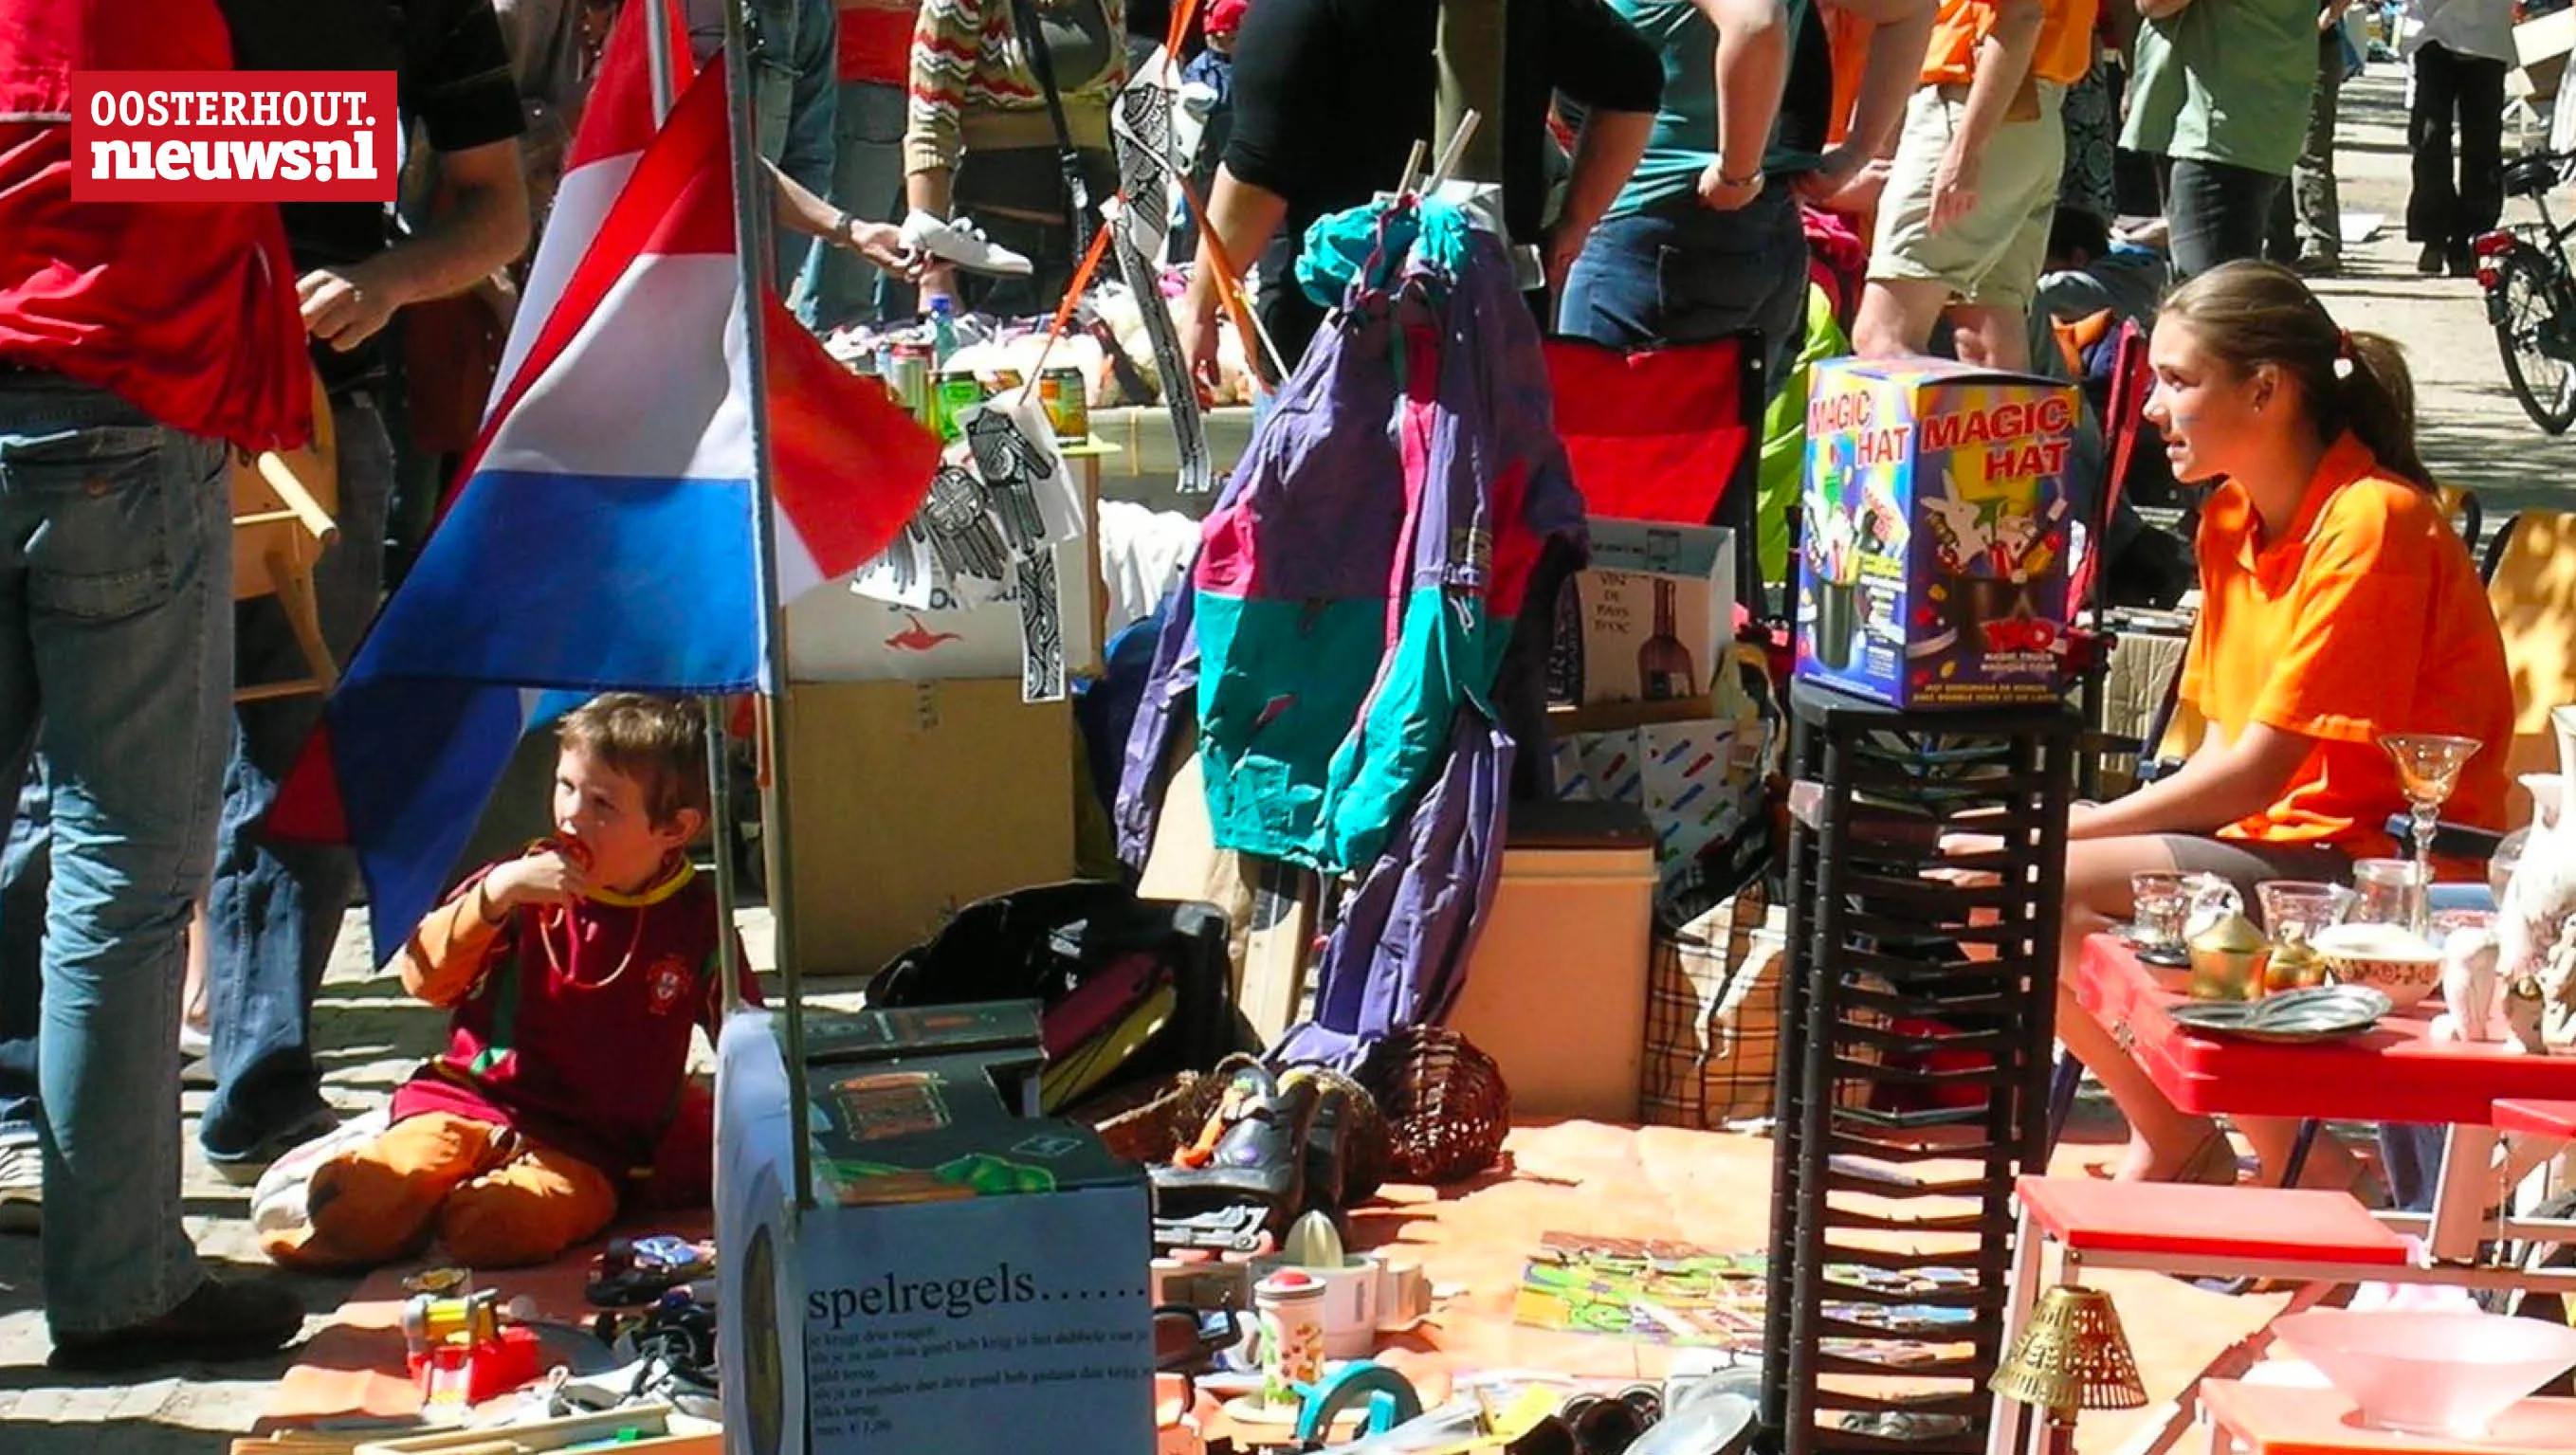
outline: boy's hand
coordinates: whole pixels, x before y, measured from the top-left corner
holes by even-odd
[[[487,879],[487,895],[496,907],[505,909],[528,905],[561,905],[589,895],[592,887],[586,872],[559,850],[546,849],[494,869]]]
[[[1930,231],[1936,233],[1943,231],[1970,214],[1976,205],[1979,182],[1979,162],[1975,155],[1955,145],[1946,150],[1936,170],[1931,195]]]

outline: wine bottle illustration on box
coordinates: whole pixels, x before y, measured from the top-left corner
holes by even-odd
[[[1698,691],[1694,659],[1676,635],[1677,583],[1664,577],[1653,580],[1654,632],[1638,649],[1639,696],[1645,701],[1669,701],[1695,696]]]

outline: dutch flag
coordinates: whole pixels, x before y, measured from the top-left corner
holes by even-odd
[[[271,833],[352,843],[368,880],[376,954],[388,960],[440,895],[520,737],[592,692],[621,689],[704,695],[767,687],[754,553],[756,506],[746,305],[736,257],[729,121],[721,63],[692,81],[657,134],[652,123],[643,4],[621,14],[508,345],[492,405],[438,527],[355,656],[271,816]],[[850,572],[883,549],[924,498],[938,444],[875,387],[843,371],[770,294],[764,297],[768,418],[781,600]]]

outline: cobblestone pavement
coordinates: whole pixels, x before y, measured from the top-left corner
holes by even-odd
[[[2443,479],[2477,488],[2490,503],[2490,515],[2562,498],[2576,446],[2543,436],[2525,420],[2506,388],[2473,281],[2419,278],[2402,232],[2407,156],[2403,138],[2402,77],[2384,65],[2346,89],[2339,169],[2347,212],[2378,212],[2386,220],[2375,239],[2346,249],[2346,276],[2319,285],[2347,325],[2387,333],[2408,345],[2420,392],[2426,456]],[[202,1371],[178,1371],[140,1384],[76,1379],[49,1373],[36,1282],[36,1239],[0,1236],[0,1452],[10,1455],[81,1455],[112,1448],[120,1455],[193,1455],[222,1449],[226,1435],[247,1431],[286,1361],[209,1377]],[[347,1113],[370,1108],[438,1038],[440,1016],[403,998],[397,981],[368,968],[363,917],[353,917],[317,1010],[317,1034],[333,1103]],[[257,1264],[242,1192],[219,1181],[194,1156],[193,1123],[204,1093],[192,1088],[185,1097],[191,1155],[184,1182],[189,1229],[209,1255]],[[315,1310],[336,1308],[353,1284],[309,1279],[302,1285]]]

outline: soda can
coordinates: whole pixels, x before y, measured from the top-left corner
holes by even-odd
[[[936,428],[942,438],[954,438],[958,431],[956,421],[964,412],[984,402],[985,396],[981,380],[973,370],[951,369],[940,372],[937,383]]]
[[[931,356],[928,347],[900,344],[892,350],[885,378],[896,402],[926,425],[931,423],[934,397],[930,379]]]
[[[1070,367],[1058,367],[1047,369],[1040,379],[1040,398],[1046,417],[1060,440],[1081,441],[1090,438],[1086,386],[1081,369]]]

